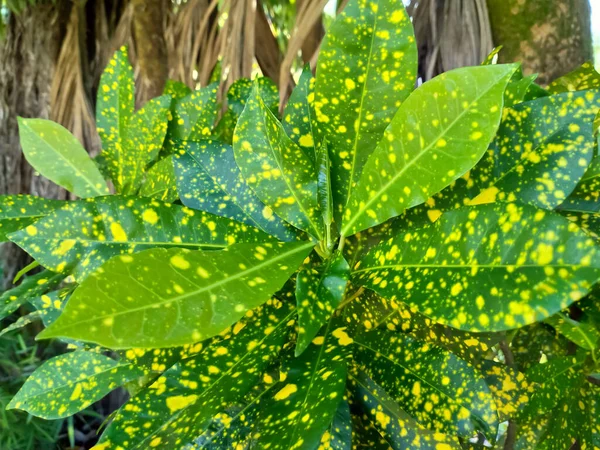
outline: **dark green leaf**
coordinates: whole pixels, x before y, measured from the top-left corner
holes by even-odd
[[[506,204],[492,204],[476,207],[467,207],[443,214],[439,220],[425,228],[400,234],[376,247],[355,267],[356,281],[375,291],[390,301],[402,301],[437,322],[468,331],[498,331],[520,327],[547,318],[583,297],[600,276],[600,255],[593,240],[585,235],[577,226],[559,215],[526,205]]]
[[[11,240],[29,253],[45,267],[56,272],[73,273],[78,281],[82,280],[112,256],[119,254],[127,254],[154,247],[184,247],[194,249],[219,249],[235,242],[260,242],[272,239],[259,230],[228,219],[147,198],[123,196],[104,197],[69,203],[25,229],[9,235]]]
[[[169,347],[198,342],[218,334],[239,319],[248,311],[264,303],[280,288],[311,251],[314,243],[293,243],[234,244],[221,251],[191,251],[183,249],[154,249],[132,255],[123,255],[112,258],[98,271],[90,275],[74,293],[59,319],[40,334],[37,338],[66,337],[95,343],[110,348],[155,347]]]
[[[152,197],[167,203],[171,203],[179,198],[173,165],[172,156],[167,156],[159,161],[147,171],[145,180],[140,188],[139,195],[146,197]]]
[[[127,164],[131,164],[131,155],[127,154],[126,145],[127,147],[126,131],[130,120],[134,113],[135,102],[134,89],[134,79],[133,68],[129,62],[127,48],[122,46],[110,60],[101,77],[98,90],[96,110],[96,126],[102,142],[102,155],[106,169],[119,192],[124,184],[129,181],[124,179],[121,171],[128,168]]]
[[[360,180],[345,210],[341,235],[346,236],[379,224],[402,213],[406,209],[424,202],[431,196],[457,179],[474,166],[484,153],[496,133],[502,112],[502,99],[507,83],[516,69],[515,65],[492,65],[458,69],[440,75],[419,88],[403,103],[386,130],[382,139],[364,167]]]
[[[45,270],[34,275],[26,277],[19,285],[11,289],[4,291],[0,297],[0,320],[18,309],[22,305],[32,299],[50,291],[60,284],[66,275],[54,273],[48,270]]]
[[[593,62],[587,61],[578,68],[571,72],[553,81],[548,87],[548,91],[550,94],[554,94],[571,91],[580,91],[600,88],[600,74],[595,70]]]
[[[299,358],[291,358],[284,361],[280,383],[273,391],[273,395],[265,400],[255,421],[256,432],[253,437],[256,441],[257,448],[268,448],[274,450],[289,450],[295,448],[317,448],[325,431],[331,423],[344,394],[347,370],[345,361],[347,350],[352,341],[345,331],[345,327],[338,327],[339,321],[331,319],[321,334],[305,351]]]
[[[321,240],[323,235],[324,227],[318,210],[317,187],[317,173],[312,159],[286,135],[282,126],[260,98],[257,84],[256,83],[236,127],[234,137],[234,148],[235,160],[245,180],[264,204],[268,206],[279,216],[289,223]]]
[[[401,409],[395,401],[361,369],[354,368],[349,372],[354,396],[354,402],[360,404],[363,410],[391,447],[395,450],[415,449],[440,450],[461,449],[458,439],[441,433],[428,430],[419,425],[411,416]]]
[[[42,175],[72,193],[82,198],[108,194],[108,188],[100,172],[78,140],[66,129],[59,124],[48,120],[18,118],[20,137],[20,143],[27,161]]]
[[[253,82],[245,77],[234,82],[229,89],[227,93],[228,107],[238,118],[241,115],[245,107],[247,100],[250,96],[252,91]],[[276,84],[270,79],[265,77],[257,77],[255,81],[257,83],[260,96],[267,108],[277,117],[279,106],[279,95]]]
[[[365,0],[351,0],[330,28],[321,46],[317,64],[314,96],[319,135],[312,137],[318,147],[322,138],[327,137],[332,165],[332,179],[336,222],[341,226],[341,214],[359,178],[364,165],[376,146],[397,109],[413,89],[417,75],[417,51],[411,22],[401,2],[394,0],[380,0],[376,2]]]
[[[301,271],[297,276],[296,289],[296,297],[298,313],[298,321],[299,327],[296,348],[296,356],[300,355],[309,345],[320,329],[330,318],[342,300],[350,273],[350,268],[341,253],[337,252],[327,261],[321,265],[307,268]]]
[[[595,350],[600,342],[600,331],[593,324],[584,322],[579,322],[572,319],[563,313],[559,313],[545,320],[549,324],[558,332],[580,347],[589,350]]]
[[[245,181],[235,161],[233,148],[227,144],[212,140],[204,140],[199,142],[190,142],[182,143],[174,157],[175,174],[182,202],[188,207],[225,217],[257,227],[281,240],[288,241],[295,238],[296,232],[272,212],[271,208],[262,203]]]
[[[10,195],[6,196],[0,196],[0,243],[7,240],[7,235],[11,233],[24,228],[58,208],[65,204],[63,201],[48,199],[27,195]]]
[[[211,424],[211,420],[216,414],[224,411],[228,405],[239,401],[252,387],[281,348],[290,329],[294,322],[289,303],[283,304],[277,301],[270,301],[268,305],[257,309],[224,333],[222,341],[209,346],[201,353],[175,365],[157,379],[155,383],[128,402],[119,412],[102,437],[98,448],[105,449],[127,446],[129,450],[155,448],[179,448],[202,434]],[[148,411],[153,413],[141,417],[139,411]]]
[[[282,122],[284,128],[288,136],[299,146],[306,150],[307,155],[315,160],[315,146],[314,137],[316,134],[312,128],[315,122],[313,105],[314,99],[313,89],[314,85],[314,79],[309,65],[305,65],[297,85],[290,96],[283,113]]]
[[[33,372],[24,385],[8,405],[9,409],[20,409],[28,412],[33,415],[47,419],[55,419],[67,417],[85,408],[119,386],[142,375],[140,370],[130,365],[120,365],[115,361],[101,354],[82,351],[77,351],[57,356],[45,362]]]
[[[187,96],[192,93],[192,90],[184,83],[180,81],[174,80],[167,80],[163,93],[164,94],[171,96],[174,100],[178,100]]]
[[[496,407],[493,397],[483,379],[472,367],[452,354],[442,349],[387,330],[378,329],[355,336],[355,359],[358,366],[396,401],[400,407],[417,420],[422,426],[446,433],[470,437],[475,430],[483,431],[490,440],[495,438],[498,425]]]
[[[188,139],[193,140],[201,139],[210,136],[217,117],[218,110],[217,103],[217,96],[218,84],[214,84],[198,89],[187,96],[176,101],[173,117],[173,122],[174,126],[173,133],[173,138],[184,140]]]
[[[600,107],[600,93],[586,92],[560,94],[520,104],[506,110],[497,136],[484,160],[472,171],[470,178],[480,192],[470,204],[486,203],[497,200],[506,201],[522,201],[544,208],[551,209],[562,203],[573,190],[584,174],[593,156],[594,142],[592,135],[592,121]]]

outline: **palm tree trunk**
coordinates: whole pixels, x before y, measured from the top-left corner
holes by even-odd
[[[17,120],[17,116],[43,118],[50,118],[50,92],[55,66],[63,37],[71,3],[66,0],[57,0],[30,6],[18,14],[11,14],[8,21],[5,38],[0,44],[0,195],[23,193],[29,193],[50,198],[66,198],[66,192],[56,185],[41,177],[34,175],[33,170],[23,157],[19,143]],[[3,273],[2,285],[6,287],[17,271],[26,261],[27,256],[11,244],[4,244],[0,251],[0,257]]]
[[[590,19],[590,0],[488,0],[488,7],[494,40],[495,44],[504,46],[499,56],[499,62],[522,61],[525,74],[539,73],[538,83],[545,85],[593,58],[593,52]]]

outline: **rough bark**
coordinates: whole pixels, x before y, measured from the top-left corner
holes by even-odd
[[[17,116],[43,118],[50,118],[50,90],[56,62],[65,30],[65,23],[71,3],[65,0],[58,0],[29,7],[20,13],[10,15],[4,40],[0,44],[0,195],[23,193],[28,193],[49,198],[66,198],[66,192],[51,182],[34,174],[33,170],[23,157],[19,143],[17,121]],[[18,269],[26,262],[26,254],[11,244],[4,244],[0,250],[0,256],[3,272],[2,286],[7,287]]]
[[[502,45],[503,49],[499,56],[499,62],[522,61],[525,74],[539,73],[538,82],[544,86],[554,79],[576,68],[583,63],[593,58],[593,54],[590,19],[590,5],[588,0],[487,0],[495,45]]]
[[[165,22],[167,7],[165,0],[133,0],[133,25],[138,71],[139,69],[138,79],[137,101],[139,105],[143,105],[146,101],[162,94],[168,75],[168,64],[167,47],[165,37]]]

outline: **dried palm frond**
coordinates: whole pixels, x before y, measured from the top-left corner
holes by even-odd
[[[281,103],[283,104],[287,93],[286,91],[290,81],[292,65],[299,52],[309,37],[314,38],[313,33],[320,28],[315,28],[321,21],[323,9],[329,0],[305,0],[298,3],[297,15],[294,30],[288,43],[288,47],[283,61],[281,65],[279,80]],[[312,55],[303,55],[306,62],[311,61]],[[315,51],[319,46],[315,44]]]
[[[412,18],[419,50],[419,74],[425,81],[438,74],[454,68],[480,64],[491,51],[493,47],[492,36],[487,7],[485,0],[412,0],[408,8],[408,13]]]
[[[191,87],[195,87],[196,82],[202,85],[207,85],[218,58],[218,48],[219,29],[217,21],[219,0],[189,0],[176,12],[172,12],[168,17],[165,33],[169,58],[169,78],[181,81]],[[198,73],[194,78],[194,71]]]
[[[80,33],[85,32],[85,19],[82,6],[76,4],[72,7],[66,32],[58,58],[50,92],[51,119],[61,124],[70,130],[92,154],[97,152],[100,148],[99,139],[96,131],[92,105],[89,100],[90,96],[84,85],[84,80],[88,77],[83,73],[88,67],[86,50],[81,48]]]

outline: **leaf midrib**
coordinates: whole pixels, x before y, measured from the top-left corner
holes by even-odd
[[[472,106],[491,91],[496,85],[506,74],[504,74],[493,81],[487,89],[478,96],[450,123],[448,127],[444,130],[423,149],[399,171],[374,195],[366,201],[363,207],[358,209],[357,213],[351,219],[343,228],[341,232],[341,236],[347,236],[347,233],[358,219],[362,216],[375,200],[379,199],[397,180],[399,178],[422,157],[427,154],[432,147],[455,126],[458,121],[462,119],[464,115],[471,111]],[[378,151],[379,143],[371,156],[371,157]],[[385,138],[385,131],[383,136],[381,143]],[[503,105],[499,105],[500,109]]]
[[[195,296],[219,286],[223,285],[254,272],[262,268],[273,264],[278,261],[315,245],[310,242],[304,245],[270,259],[251,268],[201,288],[188,293],[154,303],[145,305],[140,307],[114,313],[97,316],[76,322],[72,322],[67,326],[58,330],[66,330],[78,326],[83,323],[93,322],[110,317],[115,317],[127,314],[135,313],[149,309],[155,309],[165,304],[170,303],[180,302],[190,297]]]

